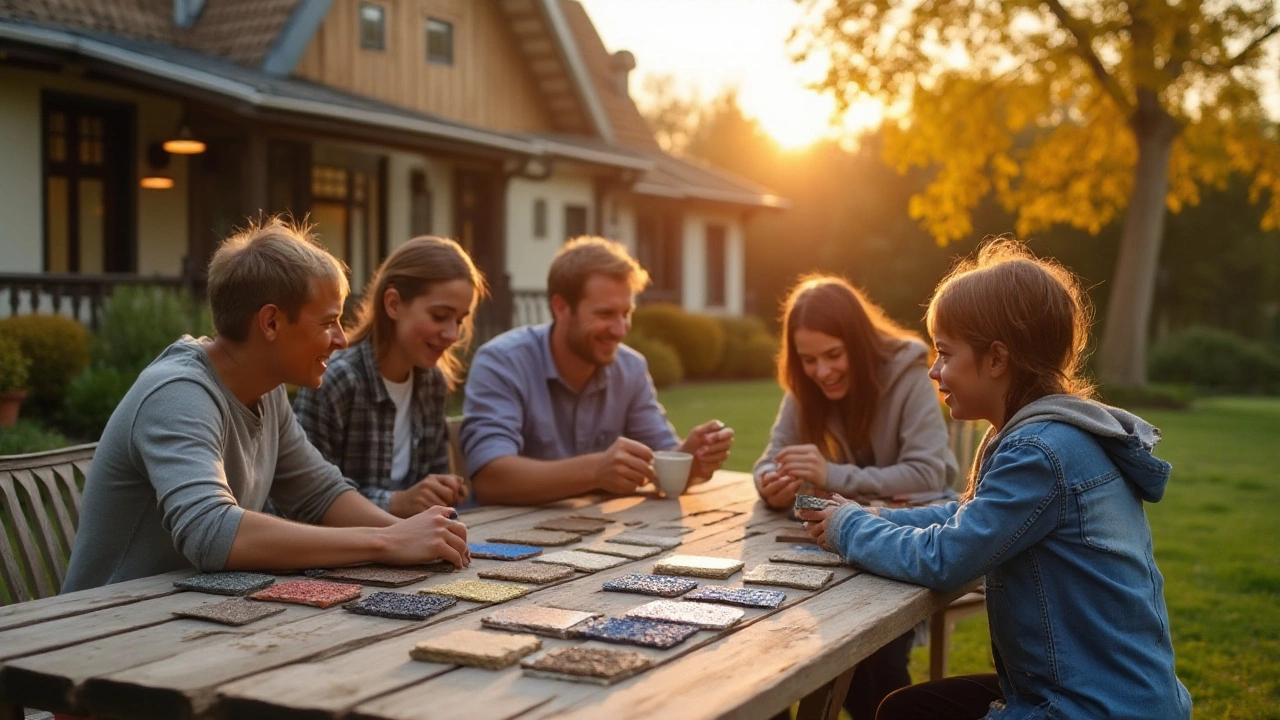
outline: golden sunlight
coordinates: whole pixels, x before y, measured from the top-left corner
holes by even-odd
[[[837,125],[832,125],[831,118],[835,104],[832,97],[793,85],[789,88],[776,86],[766,93],[753,93],[744,88],[741,99],[744,114],[755,118],[766,132],[785,150],[801,149],[825,138],[847,139],[881,123],[884,113],[883,107],[878,101],[866,100],[857,102],[847,110],[842,121]]]

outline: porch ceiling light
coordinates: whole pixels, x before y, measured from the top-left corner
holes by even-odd
[[[139,182],[140,186],[145,189],[155,189],[159,190],[172,189],[176,183],[173,178],[161,175],[143,176]]]
[[[167,153],[187,155],[200,154],[206,152],[206,143],[194,138],[188,125],[182,123],[173,138],[164,141],[163,148]]]
[[[159,142],[149,144],[146,153],[146,159],[149,171],[138,181],[141,188],[148,189],[164,190],[174,188],[175,180],[163,171],[169,166],[169,156]]]

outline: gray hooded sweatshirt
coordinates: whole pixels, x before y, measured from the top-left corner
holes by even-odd
[[[826,427],[838,444],[839,456],[827,464],[827,490],[849,497],[870,498],[939,490],[950,485],[958,473],[956,460],[948,447],[947,427],[941,411],[935,386],[928,376],[926,345],[916,340],[896,340],[894,353],[884,367],[884,388],[871,429],[871,457],[863,465],[857,462],[856,448],[849,447],[847,433],[840,418],[833,412],[828,415]],[[775,455],[785,447],[801,444],[799,402],[789,392],[781,403],[768,446],[753,470],[758,489],[762,475],[776,469]]]

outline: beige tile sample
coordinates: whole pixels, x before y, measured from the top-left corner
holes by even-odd
[[[728,558],[688,555],[675,555],[655,563],[653,570],[654,574],[677,575],[695,577],[719,579],[728,579],[745,565],[742,561]]]
[[[454,631],[443,636],[420,642],[410,650],[410,656],[415,660],[477,667],[497,670],[513,665],[521,658],[541,648],[541,640],[533,635],[516,635],[463,629]]]

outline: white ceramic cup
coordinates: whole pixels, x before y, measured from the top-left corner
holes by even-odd
[[[693,457],[690,453],[675,451],[659,451],[654,453],[653,465],[660,490],[667,498],[678,497],[686,488],[689,481]]]

